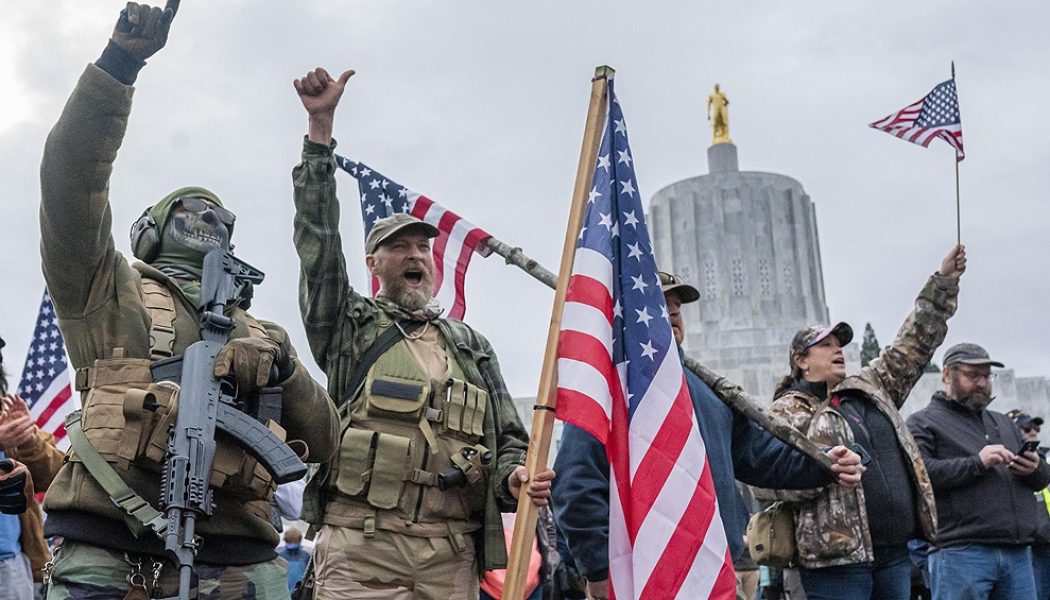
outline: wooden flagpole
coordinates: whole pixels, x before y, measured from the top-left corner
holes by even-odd
[[[574,260],[576,243],[582,223],[606,115],[608,81],[616,72],[609,66],[600,66],[595,70],[577,173],[570,210],[559,273],[536,401],[526,464],[530,479],[546,468],[555,418],[556,398],[556,355],[566,294]],[[523,489],[519,497],[515,523],[502,597],[506,600],[521,600],[524,596],[524,589],[531,550],[535,536],[538,516],[537,508]]]
[[[953,151],[953,156],[955,164],[956,210],[957,208],[957,245],[961,245],[961,211],[960,192],[959,169],[959,163],[958,156]],[[954,83],[955,78],[955,68],[954,61],[951,61],[951,76]],[[958,98],[958,90],[956,86],[956,93]]]
[[[686,355],[683,365],[707,384],[721,401],[740,412],[779,439],[809,457],[830,473],[835,474],[831,467],[834,463],[821,448],[785,421],[769,412],[762,403],[748,394],[739,386],[705,367],[696,360]],[[521,248],[511,246],[491,236],[483,242],[495,253],[505,258],[507,264],[517,266],[537,280],[553,289],[557,286],[556,276],[536,261],[524,254]]]

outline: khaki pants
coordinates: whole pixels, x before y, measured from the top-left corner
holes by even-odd
[[[428,538],[411,536],[380,530],[369,538],[360,530],[325,524],[317,537],[314,553],[316,577],[314,600],[411,600],[415,599],[476,600],[479,596],[479,581],[473,542],[470,536],[463,536],[463,546],[457,550],[448,537]]]

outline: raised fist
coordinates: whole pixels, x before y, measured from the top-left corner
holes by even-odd
[[[180,0],[168,0],[164,9],[130,1],[121,12],[111,38],[113,42],[135,58],[144,61],[161,49],[166,43],[171,23],[179,7]]]
[[[348,81],[355,71],[347,70],[340,75],[338,80],[332,78],[324,68],[317,68],[299,79],[293,80],[293,84],[306,110],[311,117],[324,113],[333,114]]]

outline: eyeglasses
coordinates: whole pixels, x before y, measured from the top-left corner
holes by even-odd
[[[958,368],[954,369],[971,382],[976,383],[982,379],[986,379],[990,383],[995,382],[999,375],[995,373],[981,373]]]
[[[201,197],[181,197],[175,201],[175,207],[180,205],[188,211],[194,213],[202,213],[209,209],[213,211],[219,220],[227,226],[233,225],[236,217],[232,212],[214,203],[202,198]]]
[[[1039,433],[1041,430],[1040,426],[1034,425],[1023,428],[1024,433],[1025,432],[1032,432]]]

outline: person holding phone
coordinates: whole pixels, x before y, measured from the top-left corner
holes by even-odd
[[[936,495],[940,527],[929,560],[933,600],[1000,598],[1021,600],[1037,598],[1030,548],[1039,530],[1041,508],[1031,495],[1050,484],[1050,466],[1032,449],[1026,448],[1020,431],[1007,415],[987,409],[993,399],[992,388],[996,375],[990,368],[1005,366],[991,358],[985,349],[974,343],[963,343],[950,347],[945,354],[942,378],[946,388],[934,394],[929,405],[907,419],[907,424],[920,449]]]

